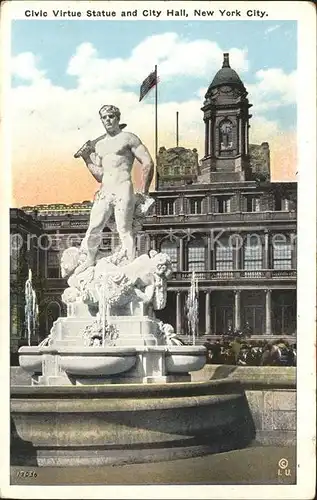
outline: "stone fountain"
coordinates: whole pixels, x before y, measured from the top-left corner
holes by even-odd
[[[132,262],[127,261],[123,252],[99,258],[94,266],[77,275],[72,271],[78,264],[80,249],[74,247],[64,250],[61,263],[63,275],[69,275],[68,286],[62,297],[67,306],[67,317],[60,317],[54,324],[48,337],[38,346],[22,347],[19,352],[21,367],[32,375],[32,386],[11,387],[11,465],[63,466],[93,466],[167,460],[211,453],[245,446],[253,437],[253,425],[243,389],[238,382],[227,380],[192,382],[190,373],[202,368],[206,361],[205,346],[183,345],[170,325],[162,323],[155,316],[155,311],[164,307],[166,302],[166,282],[172,271],[168,255],[151,251],[149,255],[141,255]]]
[[[185,346],[177,337],[172,326],[161,322],[155,316],[155,311],[165,307],[167,294],[167,279],[171,274],[171,263],[168,255],[154,251],[137,257],[133,262],[128,262],[124,252],[120,250],[107,257],[98,257],[95,265],[78,274],[72,272],[78,265],[80,257],[80,248],[70,247],[64,251],[61,261],[62,274],[68,276],[68,287],[61,297],[67,305],[67,317],[60,317],[54,324],[49,335],[38,347],[23,347],[19,350],[21,367],[32,375],[32,385],[100,385],[118,383],[160,383],[190,380],[189,372],[201,369],[206,361],[206,349],[201,346]]]
[[[212,381],[196,383],[191,380],[191,373],[201,369],[206,364],[206,348],[198,345],[184,345],[171,325],[163,323],[156,318],[155,311],[165,308],[167,296],[167,281],[172,272],[171,262],[168,255],[154,251],[132,258],[123,245],[110,255],[104,255],[98,246],[92,261],[88,259],[90,248],[85,246],[65,248],[61,258],[62,276],[66,278],[68,286],[61,297],[67,307],[67,316],[58,318],[48,335],[39,345],[22,347],[19,351],[19,365],[32,376],[32,384],[28,386],[12,386],[11,393],[11,465],[64,466],[118,464],[130,462],[157,461],[198,455],[243,446],[252,439],[252,421],[243,389],[236,381]],[[154,201],[145,195],[136,194],[133,222],[136,228]],[[96,203],[104,203],[106,192],[99,192]],[[116,202],[122,202],[118,192]],[[110,218],[106,224],[112,230]]]

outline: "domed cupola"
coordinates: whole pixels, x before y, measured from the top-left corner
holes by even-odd
[[[248,93],[238,74],[230,66],[228,53],[224,53],[223,66],[216,74],[206,93],[203,108],[205,127],[205,155],[201,162],[201,171],[200,182],[226,182],[247,180],[250,174],[249,159],[249,120],[250,116],[249,111],[250,105],[247,97]]]
[[[224,86],[228,85],[240,88],[242,91],[246,91],[244,85],[236,71],[230,67],[229,58],[229,53],[224,53],[224,56],[222,68],[217,72],[210,85],[206,93],[206,97],[212,94],[212,90],[220,86]]]

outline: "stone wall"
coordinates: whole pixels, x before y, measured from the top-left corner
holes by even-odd
[[[12,366],[10,369],[10,382],[11,386],[20,386],[31,385],[31,375],[20,367],[21,366]]]
[[[296,390],[274,390],[255,390],[245,391],[249,406],[256,429],[256,440],[265,445],[278,444],[287,446],[296,444]]]
[[[296,444],[296,367],[244,367],[224,365],[207,365],[201,370],[192,374],[192,379],[196,381],[202,381],[224,379],[237,380],[243,385],[256,430],[256,440],[263,445],[283,445],[287,446]]]

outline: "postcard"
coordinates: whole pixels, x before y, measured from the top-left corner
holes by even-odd
[[[3,403],[1,434],[1,495],[5,498],[206,498],[313,499],[316,479],[315,325],[316,303],[316,16],[312,2],[124,1],[12,1],[1,5],[1,155],[1,372]]]

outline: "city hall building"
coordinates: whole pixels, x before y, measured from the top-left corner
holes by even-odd
[[[168,149],[161,147],[158,152],[156,188],[151,194],[155,199],[154,207],[147,217],[142,230],[136,237],[137,253],[143,253],[153,249],[168,253],[172,261],[174,272],[168,283],[168,296],[166,309],[157,312],[157,316],[173,325],[178,333],[187,334],[186,303],[193,271],[198,279],[199,289],[199,334],[212,336],[224,334],[230,327],[241,331],[248,321],[253,336],[261,335],[265,338],[275,336],[296,335],[296,259],[297,187],[296,182],[278,183],[270,182],[270,152],[268,143],[250,144],[249,135],[251,116],[247,90],[238,75],[230,66],[229,55],[224,53],[223,66],[216,74],[208,88],[202,108],[202,119],[205,125],[204,152],[178,147]],[[66,281],[61,278],[59,264],[61,252],[69,245],[79,245],[88,225],[91,202],[69,204],[41,205],[11,210],[11,348],[13,353],[26,342],[24,322],[24,287],[29,267],[33,273],[33,284],[39,301],[39,331],[34,342],[47,336],[54,320],[67,312],[60,296],[66,287]],[[105,228],[101,250],[106,254],[117,246],[117,236]]]

